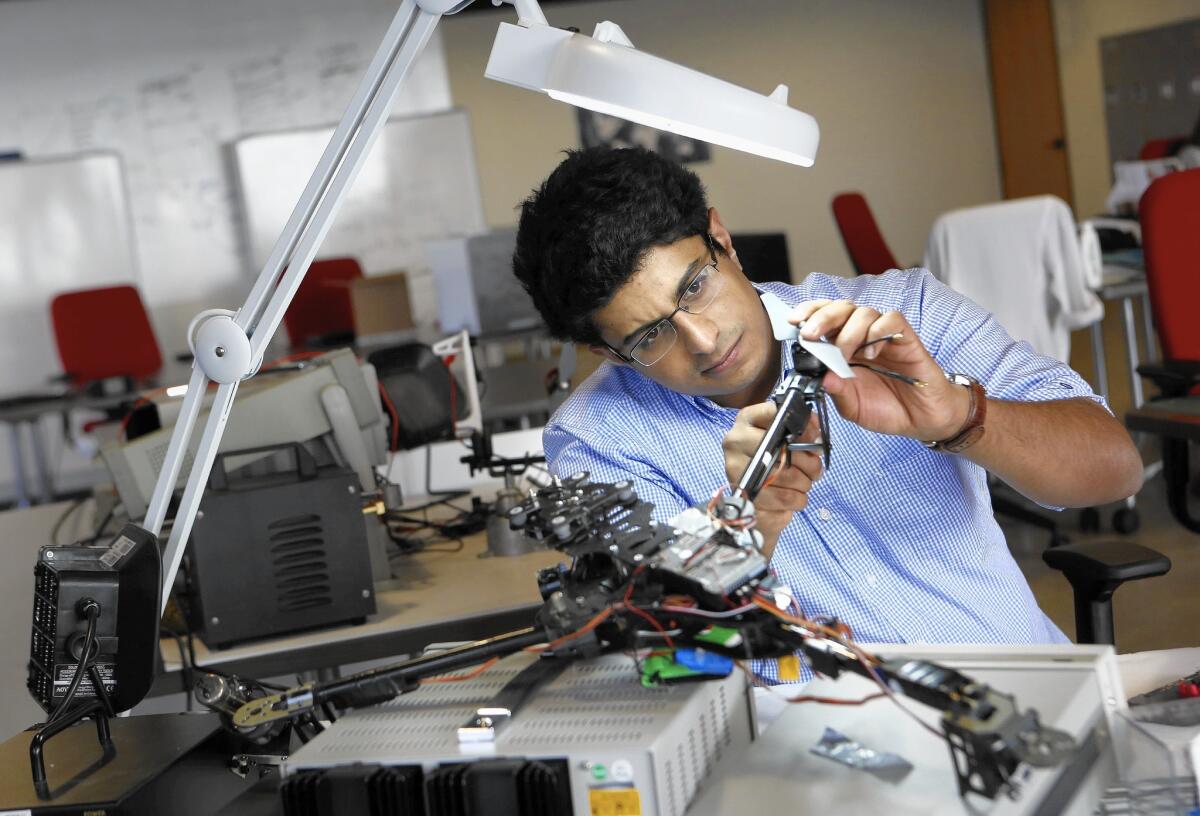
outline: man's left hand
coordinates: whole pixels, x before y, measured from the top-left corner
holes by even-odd
[[[956,435],[967,421],[970,397],[968,389],[949,382],[902,313],[893,310],[885,313],[847,301],[814,300],[799,304],[788,318],[794,324],[803,324],[800,331],[802,338],[814,341],[824,336],[838,347],[848,362],[866,364],[890,370],[922,382],[920,386],[881,375],[861,366],[855,368],[856,378],[844,379],[831,372],[825,375],[824,386],[842,417],[869,430],[927,441],[940,441]],[[886,337],[894,338],[865,346],[869,342]]]

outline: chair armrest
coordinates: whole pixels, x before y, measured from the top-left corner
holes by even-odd
[[[1122,582],[1161,575],[1169,571],[1171,563],[1167,557],[1155,550],[1125,541],[1111,540],[1107,541],[1094,541],[1051,548],[1043,551],[1043,559],[1051,568],[1062,571],[1073,586],[1091,586],[1118,585]]]
[[[1200,360],[1164,360],[1140,364],[1137,370],[1139,374],[1152,380],[1162,392],[1164,397],[1182,396],[1188,393],[1195,387],[1200,385]]]

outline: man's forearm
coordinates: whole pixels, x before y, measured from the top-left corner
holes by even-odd
[[[1075,398],[1043,402],[1012,402],[988,399],[985,434],[961,455],[983,467],[1029,498],[1045,504],[1073,507],[1091,506],[1122,499],[1137,492],[1143,481],[1142,460],[1127,431],[1101,406],[1089,399]]]

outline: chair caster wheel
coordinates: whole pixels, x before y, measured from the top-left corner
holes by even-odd
[[[1118,532],[1124,534],[1131,534],[1137,531],[1140,525],[1140,519],[1137,510],[1133,508],[1124,507],[1119,509],[1114,513],[1112,521],[1114,529]]]
[[[1095,533],[1100,531],[1101,527],[1101,516],[1099,510],[1094,507],[1087,507],[1081,511],[1079,519],[1079,529],[1085,533]]]

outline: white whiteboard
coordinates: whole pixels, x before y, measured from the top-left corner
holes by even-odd
[[[115,154],[96,154],[53,160],[0,162],[0,293],[0,395],[45,387],[48,376],[60,370],[49,314],[49,303],[56,294],[69,290],[138,281],[137,264],[121,161]]]
[[[32,158],[101,149],[118,151],[125,166],[146,302],[151,306],[189,302],[201,307],[238,305],[258,270],[245,255],[224,145],[255,132],[329,125],[339,120],[399,4],[398,0],[5,0],[0,3],[0,150],[15,149]],[[445,110],[451,103],[440,38],[435,33],[393,102],[393,113]],[[183,348],[182,325],[178,337],[159,338],[173,348]]]
[[[455,110],[437,114],[391,119],[385,124],[318,252],[318,257],[356,256],[368,275],[403,271],[408,274],[414,317],[419,326],[431,326],[436,316],[435,296],[425,252],[425,242],[449,237],[475,235],[485,231],[483,208],[467,112]],[[331,127],[249,137],[234,143],[233,152],[250,254],[257,267],[264,264],[332,133]]]

